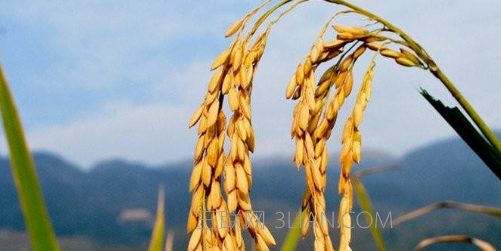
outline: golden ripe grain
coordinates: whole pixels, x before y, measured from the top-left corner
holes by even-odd
[[[199,120],[201,118],[203,110],[204,110],[204,106],[200,106],[193,114],[189,121],[189,128],[193,127]]]
[[[200,243],[201,237],[201,229],[196,229],[193,233],[189,243],[188,246],[188,251],[192,251],[196,250]]]
[[[334,30],[339,33],[347,33],[352,34],[355,36],[362,36],[368,34],[369,32],[365,29],[361,27],[348,26],[334,25],[333,26]]]
[[[226,49],[215,59],[211,67],[211,70],[217,69],[219,67],[224,64],[227,60],[230,54],[230,50],[228,49]]]
[[[251,97],[254,77],[266,46],[271,27],[286,13],[305,1],[300,1],[278,16],[276,20],[268,23],[268,28],[255,38],[255,34],[273,11],[282,6],[273,7],[260,17],[245,36],[244,32],[247,23],[257,12],[272,0],[268,0],[229,27],[225,36],[236,35],[232,44],[218,56],[211,65],[211,70],[215,70],[208,84],[204,102],[192,115],[189,122],[190,128],[198,123],[198,138],[194,153],[194,167],[190,180],[189,189],[193,194],[187,229],[192,235],[187,250],[199,250],[244,251],[246,245],[240,228],[211,230],[199,230],[209,225],[201,220],[206,216],[215,219],[222,218],[214,213],[199,213],[206,210],[220,212],[231,210],[248,214],[253,210],[250,195],[253,180],[250,154],[254,152],[255,138],[252,117]],[[305,237],[313,227],[314,249],[318,251],[334,250],[328,227],[320,221],[327,210],[324,194],[327,187],[327,171],[329,160],[327,143],[330,138],[338,116],[357,84],[354,80],[355,65],[362,55],[368,53],[378,54],[393,59],[400,65],[427,68],[415,54],[404,48],[411,48],[406,42],[387,37],[387,26],[372,31],[356,26],[332,25],[338,38],[324,43],[324,36],[335,16],[352,12],[347,11],[335,14],[326,24],[314,41],[309,52],[297,66],[285,90],[286,99],[296,100],[291,127],[291,134],[296,146],[293,160],[298,169],[303,166],[306,179],[306,187],[302,202],[303,213],[315,218],[310,221],[304,219],[302,233]],[[351,182],[351,170],[361,159],[362,138],[360,128],[371,93],[375,55],[361,82],[351,113],[345,123],[341,136],[342,149],[339,156],[340,170],[338,188],[341,198],[339,212],[341,219],[339,251],[351,251],[351,215],[342,216],[353,208],[353,188]],[[249,227],[248,231],[260,251],[269,250],[268,245],[275,245],[275,241],[268,228]],[[249,219],[242,214],[236,216],[241,225],[259,221],[254,218]],[[232,114],[227,122],[223,109],[227,102]],[[326,70],[317,82],[317,70],[328,63]],[[386,47],[386,45],[404,47],[398,52]],[[224,146],[226,140],[230,145]],[[223,189],[226,196],[221,195]],[[215,223],[219,228],[221,223]],[[419,55],[423,54],[414,50]]]
[[[235,87],[231,87],[229,93],[229,105],[232,111],[234,111],[238,109],[239,107],[239,100],[237,91]]]
[[[421,61],[413,54],[409,51],[405,49],[401,48],[400,49],[400,50],[402,54],[403,55],[408,59],[417,65],[420,65],[421,63]]]
[[[229,37],[235,34],[241,27],[244,22],[244,20],[238,20],[229,27],[226,32],[225,36],[228,37]]]
[[[385,48],[384,45],[377,43],[369,42],[371,43],[367,43],[366,46],[370,49],[374,51],[380,51],[384,49]]]
[[[210,93],[214,93],[220,86],[223,75],[223,69],[219,69],[213,76],[210,81],[209,84],[208,89]]]
[[[401,54],[397,52],[387,48],[383,48],[380,52],[380,54],[386,57],[392,58],[396,58],[400,57]]]
[[[331,40],[333,41],[326,42],[324,45],[324,49],[331,50],[335,51],[343,47],[346,43],[346,41],[342,40]]]
[[[287,87],[286,92],[286,98],[289,99],[291,98],[294,92],[297,85],[297,82],[295,76],[293,76],[290,81]]]
[[[410,67],[418,66],[420,64],[417,64],[408,58],[404,56],[402,56],[395,59],[395,60],[398,64],[403,66]]]

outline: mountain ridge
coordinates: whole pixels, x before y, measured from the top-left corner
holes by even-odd
[[[155,166],[132,161],[112,159],[99,162],[91,170],[83,170],[70,161],[47,152],[34,152],[34,158],[48,207],[58,236],[88,236],[101,245],[113,245],[146,246],[152,226],[138,223],[124,225],[117,220],[122,211],[129,209],[142,208],[154,213],[158,186],[163,183],[166,188],[166,210],[167,226],[182,234],[176,234],[176,250],[185,249],[187,238],[185,233],[186,214],[189,210],[191,197],[188,187],[192,165],[190,160]],[[383,213],[391,212],[397,215],[442,200],[452,200],[501,207],[501,184],[470,149],[459,138],[436,142],[398,158],[370,149],[362,153],[362,164],[354,166],[353,172],[377,165],[397,164],[407,166],[402,170],[364,177],[363,181],[372,198],[375,209]],[[271,227],[281,223],[272,217],[278,212],[289,212],[294,216],[305,188],[303,169],[297,170],[288,157],[274,156],[266,159],[254,158],[254,181],[252,195],[254,208],[266,211]],[[382,233],[390,240],[400,240],[390,245],[397,250],[410,249],[419,239],[411,233],[419,230],[423,237],[443,233],[448,227],[439,228],[437,224],[450,224],[451,219],[460,221],[452,227],[500,245],[501,241],[485,228],[501,233],[501,225],[476,215],[472,216],[458,212],[445,215],[438,213],[424,219],[426,223],[433,219],[434,224],[417,225],[413,223],[400,227],[402,233],[385,229]],[[24,225],[7,159],[0,156],[0,228],[23,231]],[[327,208],[331,211],[337,211],[339,199],[337,192],[338,165],[336,154],[331,154],[330,167],[327,171],[328,183],[326,192]],[[355,244],[358,250],[374,250],[369,231],[356,230]],[[278,243],[284,238],[285,230],[274,229]],[[303,251],[308,249],[308,243],[304,243]]]

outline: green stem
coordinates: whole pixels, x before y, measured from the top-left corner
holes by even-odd
[[[301,228],[304,227],[300,225],[302,224],[301,219],[302,219],[309,216],[303,211],[299,210],[295,217],[292,227],[290,227],[285,239],[282,243],[282,247],[281,245],[280,251],[292,251],[296,250],[297,246],[299,243],[301,239]]]
[[[427,64],[430,71],[434,76],[440,80],[470,117],[493,147],[501,154],[501,143],[494,133],[487,125],[467,100],[441,70],[433,60],[423,48],[408,35],[400,29],[382,18],[368,11],[346,1],[342,0],[323,0],[328,2],[345,6],[357,12],[358,13],[376,21],[386,26],[390,30],[400,36],[403,40],[407,42],[409,47]]]
[[[258,19],[249,33],[250,36],[252,36],[259,28],[264,21],[275,11],[279,8],[293,1],[294,0],[282,0],[282,1],[278,3],[266,12]]]
[[[356,194],[356,197],[360,207],[364,211],[370,214],[365,215],[367,224],[370,224],[370,229],[378,251],[385,251],[386,249],[383,236],[379,228],[377,228],[377,224],[373,224],[373,217],[376,217],[370,197],[365,187],[362,183],[357,177],[353,177],[352,180],[353,187]]]

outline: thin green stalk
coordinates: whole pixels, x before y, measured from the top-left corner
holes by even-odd
[[[367,191],[363,185],[357,177],[353,177],[352,180],[354,190],[357,196],[356,197],[360,206],[363,211],[367,212],[372,216],[366,215],[366,220],[368,224],[372,223],[372,217],[375,215],[371,201]],[[384,242],[384,239],[380,230],[376,224],[371,224],[370,230],[376,245],[378,251],[385,251],[386,249]]]
[[[361,209],[371,215],[365,215],[367,223],[369,223],[373,220],[370,216],[375,216],[371,199],[365,187],[360,179],[365,176],[372,175],[378,173],[402,169],[404,166],[394,165],[391,166],[377,166],[372,168],[360,170],[352,175],[352,182],[358,203]],[[376,244],[378,251],[385,251],[386,248],[382,234],[379,228],[377,228],[376,224],[371,224],[371,233]]]
[[[501,219],[501,209],[499,208],[478,205],[472,204],[463,203],[452,201],[443,201],[426,206],[413,211],[399,217],[393,221],[393,226],[396,227],[401,224],[430,213],[442,209],[458,209],[474,213],[479,213],[491,216],[496,218]]]
[[[289,4],[287,3],[294,1],[292,0],[283,0],[277,4],[264,13],[256,22],[250,32],[249,33],[251,37],[259,28],[262,23],[275,11],[284,5]]]
[[[2,68],[0,64],[0,105],[5,133],[7,140],[9,149],[12,172],[16,187],[27,230],[30,237],[32,247],[34,251],[59,251],[59,247],[52,226],[44,201],[41,187],[36,172],[33,160],[27,146],[21,122],[16,109],[13,98],[10,92],[7,81]]]
[[[357,196],[358,203],[360,207],[364,212],[368,212],[372,216],[367,215],[365,217],[366,222],[367,220],[367,224],[370,224],[372,220],[371,216],[373,217],[374,213],[374,210],[372,206],[371,200],[367,191],[362,183],[356,178],[352,179],[354,189]],[[384,240],[380,230],[376,226],[376,224],[371,224],[371,232],[378,251],[385,251],[386,247],[384,244]]]
[[[157,210],[155,223],[153,228],[152,235],[149,246],[148,251],[163,251],[164,241],[165,225],[165,221],[164,204],[165,196],[164,187],[160,185],[157,206]]]
[[[292,226],[289,230],[286,237],[281,246],[280,251],[292,251],[296,250],[296,248],[301,239],[301,219],[304,217],[308,217],[305,212],[300,210],[296,215]]]
[[[408,35],[400,29],[382,18],[362,8],[343,0],[323,0],[325,1],[345,6],[357,12],[358,13],[376,21],[382,24],[395,33],[399,35],[418,56],[422,60],[428,65],[428,68],[433,75],[440,80],[462,107],[477,126],[486,138],[501,155],[501,143],[492,130],[487,125],[480,116],[449,79],[441,70],[424,49]]]

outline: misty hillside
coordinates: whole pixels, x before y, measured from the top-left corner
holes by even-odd
[[[189,209],[191,197],[187,190],[192,165],[190,161],[158,166],[150,166],[118,160],[108,161],[98,164],[89,171],[84,171],[61,157],[50,153],[35,153],[34,157],[51,217],[58,235],[65,238],[80,237],[88,238],[102,247],[121,244],[129,247],[144,248],[149,238],[159,184],[166,184],[166,215],[167,227],[176,233],[175,250],[184,250],[188,239],[185,230],[186,217]],[[449,200],[501,207],[501,184],[463,142],[457,138],[422,147],[400,158],[394,158],[382,152],[368,149],[363,152],[361,165],[355,166],[354,171],[378,165],[400,164],[406,167],[402,170],[362,178],[373,200],[375,210],[386,216],[390,211],[394,219],[406,212],[438,201]],[[297,171],[288,158],[273,157],[254,160],[254,179],[252,198],[255,210],[265,211],[266,221],[280,244],[287,229],[273,229],[279,224],[276,212],[290,212],[292,216],[297,212],[305,186],[303,170]],[[493,243],[497,248],[501,247],[501,221],[487,216],[449,210],[442,212],[436,212],[393,229],[385,228],[383,232],[391,250],[409,250],[423,238],[446,234],[469,234]],[[23,231],[24,226],[7,158],[0,157],[0,228],[12,232]],[[328,173],[327,208],[336,212],[339,199],[336,190],[339,172],[337,164],[332,160]],[[358,250],[375,250],[369,230],[356,228],[354,232],[355,237],[353,246]],[[453,245],[446,250],[475,250]],[[337,241],[337,232],[333,231],[333,240]],[[4,247],[0,233],[0,251]],[[303,244],[302,250],[308,250],[309,245]],[[331,160],[337,159],[336,154],[331,154]]]

